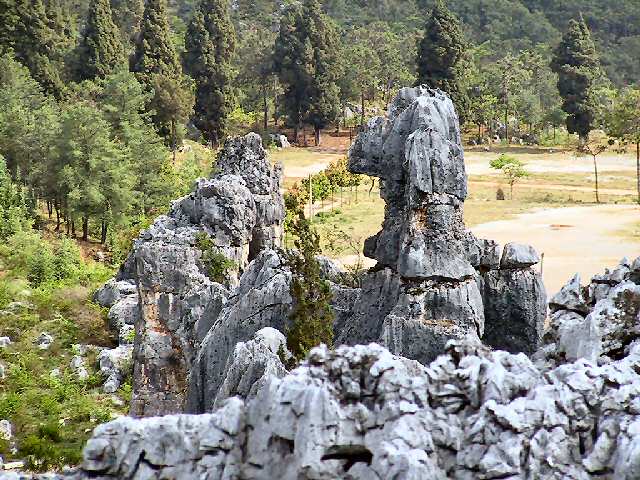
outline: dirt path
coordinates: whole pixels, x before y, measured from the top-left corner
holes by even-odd
[[[595,187],[588,187],[556,184],[536,183],[519,183],[515,186],[515,190],[524,188],[527,189],[550,190],[570,191],[591,192],[595,192]],[[599,188],[599,194],[627,196],[628,195],[636,195],[638,191],[630,189],[621,189]],[[504,188],[505,184],[504,182],[480,181],[470,180],[468,185],[476,185],[496,187],[501,186]]]
[[[512,241],[531,244],[541,253],[544,253],[543,275],[548,294],[553,295],[574,273],[580,273],[584,284],[592,275],[602,272],[605,267],[614,267],[621,258],[626,256],[632,259],[640,255],[640,238],[634,241],[623,239],[619,232],[640,220],[640,207],[629,205],[603,205],[597,206],[546,209],[520,215],[513,219],[482,224],[470,228],[477,237],[493,239],[502,244]]]

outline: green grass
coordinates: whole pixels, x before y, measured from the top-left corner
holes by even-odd
[[[272,162],[276,163],[280,162],[284,165],[285,169],[289,166],[302,167],[307,167],[318,163],[337,160],[343,157],[345,155],[317,152],[307,148],[292,147],[285,149],[269,149],[269,156]]]
[[[92,291],[113,274],[113,270],[91,261],[79,263],[78,270],[73,276],[58,280],[48,280],[36,288],[28,279],[24,265],[29,266],[32,253],[20,254],[26,258],[17,258],[4,248],[0,252],[0,336],[9,336],[12,342],[8,347],[0,350],[0,362],[4,365],[6,378],[0,381],[0,418],[10,420],[14,436],[12,442],[0,442],[0,453],[6,461],[16,459],[26,460],[27,468],[37,471],[60,469],[64,464],[73,465],[80,461],[82,448],[95,426],[125,412],[127,404],[101,392],[102,377],[97,370],[95,354],[87,355],[84,362],[90,376],[85,380],[79,380],[70,367],[74,352],[72,345],[81,343],[113,347],[116,341],[109,335],[106,320],[106,312],[90,302]],[[34,342],[43,331],[53,336],[53,344],[46,350],[40,350]],[[50,374],[56,368],[61,374],[57,378]],[[120,397],[124,400],[127,394],[125,387]]]

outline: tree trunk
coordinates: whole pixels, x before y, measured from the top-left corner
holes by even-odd
[[[298,143],[299,127],[297,124],[296,124],[294,128],[294,142],[297,146]]]
[[[177,141],[176,122],[174,118],[172,118],[171,121],[171,131],[172,141],[173,161],[173,165],[175,165],[176,161]]]
[[[321,129],[317,127],[314,127],[315,139],[315,145],[316,147],[320,145],[321,139]]]
[[[86,217],[82,217],[82,240],[84,241],[88,241],[89,220],[89,218],[85,216]]]
[[[47,207],[48,217],[50,221],[52,216],[53,210],[53,206],[51,201],[49,200],[47,200]]]
[[[638,202],[640,205],[640,141],[636,142],[636,164],[637,182],[638,198]]]
[[[594,168],[595,178],[595,189],[596,203],[600,203],[599,197],[598,180],[598,173],[596,155],[593,155]]]
[[[267,130],[268,126],[268,105],[267,92],[266,85],[263,85],[263,127],[265,131]]]
[[[361,93],[361,128],[365,127],[364,126],[365,112],[365,99],[364,88]]]
[[[505,105],[505,139],[507,143],[507,145],[510,145],[509,131],[508,122],[508,109]]]
[[[60,229],[61,221],[60,210],[60,206],[58,202],[54,202],[54,204],[56,215],[56,226],[55,230],[57,233]]]
[[[369,198],[370,198],[372,191],[375,185],[375,177],[371,177],[371,185],[369,191]]]
[[[313,200],[312,181],[312,177],[310,174],[308,178],[309,180],[309,216],[310,222],[312,222],[313,216]]]
[[[71,234],[74,239],[76,237],[75,222],[74,220],[71,220]]]

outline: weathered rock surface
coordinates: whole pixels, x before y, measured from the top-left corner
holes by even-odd
[[[228,359],[223,374],[224,379],[218,389],[213,405],[215,409],[221,407],[226,399],[236,396],[246,399],[251,399],[268,382],[271,377],[281,378],[285,376],[287,372],[278,355],[279,351],[288,356],[285,336],[279,331],[270,327],[265,327],[257,332],[251,341],[237,343],[232,354]]]
[[[129,295],[137,294],[137,289],[135,284],[129,281],[123,280],[124,281],[119,281],[113,278],[95,292],[93,299],[95,303],[106,308],[111,308],[121,297]]]
[[[489,240],[478,240],[464,227],[463,204],[467,194],[466,176],[457,115],[450,99],[440,91],[418,87],[402,89],[389,108],[388,117],[373,119],[356,140],[350,151],[349,167],[352,171],[379,177],[381,181],[381,196],[386,202],[385,217],[381,232],[365,242],[365,255],[378,261],[378,265],[363,281],[363,286],[343,330],[337,333],[339,342],[359,344],[375,341],[384,344],[394,353],[428,363],[441,352],[449,339],[482,339],[490,345],[514,352],[532,352],[540,342],[546,310],[546,295],[539,273],[530,267],[540,260],[533,247],[515,244],[506,245],[501,257],[499,245]]]
[[[98,359],[99,368],[101,373],[106,379],[102,390],[106,393],[115,393],[120,387],[124,379],[131,374],[132,366],[133,346],[129,345],[121,345],[114,349],[106,349],[100,352]]]
[[[188,374],[197,354],[200,343],[219,316],[232,288],[238,283],[237,277],[262,250],[279,246],[284,212],[283,200],[280,192],[281,168],[270,165],[258,135],[250,134],[244,137],[227,141],[216,162],[215,174],[209,179],[200,179],[191,194],[174,202],[170,212],[160,218],[136,240],[132,251],[116,279],[97,292],[95,299],[99,304],[110,307],[109,321],[122,338],[130,334],[122,328],[127,324],[135,324],[134,368],[134,388],[131,409],[132,414],[140,416],[156,415],[183,411]],[[202,253],[196,244],[196,236],[202,233],[208,234],[216,249],[234,262],[237,271],[230,272],[225,285],[217,284],[207,276],[207,270],[201,259]],[[133,283],[136,291],[130,291]]]
[[[540,363],[552,365],[564,361],[573,361],[580,358],[585,358],[593,362],[621,358],[628,354],[631,345],[640,335],[640,279],[635,275],[630,263],[626,258],[612,271],[607,270],[603,275],[595,275],[587,287],[581,287],[579,275],[572,278],[550,301],[551,318],[549,328],[545,334],[543,347],[533,357]],[[634,264],[640,264],[637,258]]]
[[[625,357],[599,366],[585,359],[548,369],[536,367],[525,355],[489,350],[478,344],[451,341],[444,354],[427,366],[394,355],[379,345],[341,347],[332,352],[321,346],[313,350],[305,363],[283,378],[271,377],[252,400],[229,399],[218,412],[194,416],[180,415],[138,420],[122,418],[98,427],[85,449],[83,466],[74,478],[117,478],[316,479],[440,479],[515,478],[632,480],[638,478],[640,435],[640,343],[637,337]]]
[[[256,332],[266,327],[272,327],[282,332],[286,330],[289,312],[292,304],[292,299],[289,293],[291,274],[282,257],[274,250],[264,250],[248,267],[241,277],[239,286],[229,298],[204,338],[193,368],[191,372],[187,408],[191,412],[198,413],[211,410],[215,403],[219,388],[225,380],[225,369],[238,343],[250,340]]]

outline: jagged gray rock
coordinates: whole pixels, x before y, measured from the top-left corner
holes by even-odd
[[[170,478],[263,479],[283,478],[349,479],[396,478],[419,479],[532,478],[559,479],[636,479],[640,462],[637,455],[640,438],[640,384],[637,371],[640,366],[640,342],[634,342],[625,357],[599,366],[585,360],[541,370],[522,354],[515,355],[464,342],[450,342],[444,354],[428,366],[396,356],[378,345],[343,347],[331,351],[322,346],[313,350],[304,364],[281,379],[272,376],[249,402],[232,397],[214,414],[170,416],[138,420],[122,418],[98,427],[85,449],[82,468],[73,478]]]
[[[289,313],[293,301],[289,293],[291,277],[291,273],[283,258],[274,250],[263,250],[242,275],[238,287],[229,298],[203,340],[190,376],[189,391],[187,398],[187,410],[196,414],[213,409],[219,388],[225,380],[225,368],[238,343],[250,340],[258,330],[269,326],[282,332],[286,330]]]
[[[126,325],[134,325],[138,320],[140,315],[139,310],[140,306],[139,305],[138,293],[136,291],[135,293],[126,295],[120,295],[118,299],[113,303],[107,315],[109,327],[113,332],[118,332]]]
[[[536,264],[540,262],[540,257],[532,246],[515,243],[509,243],[505,245],[500,263],[502,268],[507,269],[522,269]]]
[[[121,345],[116,348],[102,350],[99,354],[97,359],[100,371],[106,380],[102,388],[105,393],[115,393],[120,387],[124,379],[131,374],[133,357],[133,345]]]
[[[364,278],[362,288],[338,338],[341,343],[356,344],[374,341],[382,343],[395,353],[427,363],[439,354],[448,340],[454,338],[483,339],[492,346],[531,353],[539,345],[546,311],[546,295],[539,273],[529,268],[540,260],[533,247],[508,243],[500,257],[500,247],[496,242],[476,239],[464,226],[462,209],[467,193],[466,177],[458,121],[452,102],[443,92],[423,87],[403,88],[390,105],[387,118],[372,119],[350,149],[349,168],[356,173],[363,173],[381,178],[381,196],[386,202],[384,223],[380,232],[365,242],[365,255],[378,261],[377,267]]]
[[[287,371],[278,355],[280,351],[287,359],[290,355],[286,346],[286,339],[280,331],[270,327],[265,327],[257,332],[251,341],[237,343],[232,354],[228,359],[223,375],[224,379],[218,389],[213,404],[214,409],[220,408],[226,399],[236,396],[246,399],[251,399],[269,381],[270,377],[282,378]]]
[[[560,291],[553,296],[549,302],[550,309],[553,311],[562,310],[566,310],[584,313],[589,313],[589,307],[583,293],[580,283],[580,275],[576,274],[569,282],[562,287]],[[599,293],[595,295],[595,288],[591,295],[592,297],[596,296],[601,297]],[[601,292],[604,294],[602,298],[608,294],[609,288],[607,288],[606,292]]]
[[[483,342],[497,349],[504,350],[514,353],[523,352],[527,354],[532,354],[540,344],[542,337],[546,315],[546,292],[540,275],[532,269],[510,269],[490,270],[478,278],[484,304],[485,318],[485,326]]]
[[[145,416],[183,411],[189,373],[203,339],[218,317],[230,294],[228,287],[233,287],[238,283],[237,277],[262,250],[280,246],[284,207],[281,192],[281,168],[270,165],[258,134],[250,134],[243,137],[228,140],[218,157],[214,175],[209,179],[199,179],[192,193],[174,203],[170,212],[160,217],[135,241],[133,250],[117,276],[119,281],[136,282],[139,301],[139,319],[135,321],[134,380],[131,411],[134,415]],[[208,234],[218,250],[235,263],[236,271],[230,273],[226,286],[216,283],[207,277],[207,271],[201,260],[202,253],[196,245],[196,236],[202,232]],[[101,297],[110,297],[105,291]]]
[[[549,301],[552,312],[549,328],[545,333],[543,347],[533,356],[539,364],[554,365],[559,362],[572,361],[583,358],[593,362],[621,358],[627,354],[631,344],[640,336],[640,278],[635,277],[629,261],[625,257],[612,272],[607,269],[603,275],[594,275],[588,287],[582,288],[577,274]]]
[[[137,294],[137,289],[135,283],[125,280],[119,281],[113,278],[95,292],[93,298],[94,302],[103,307],[110,308],[123,296]]]

